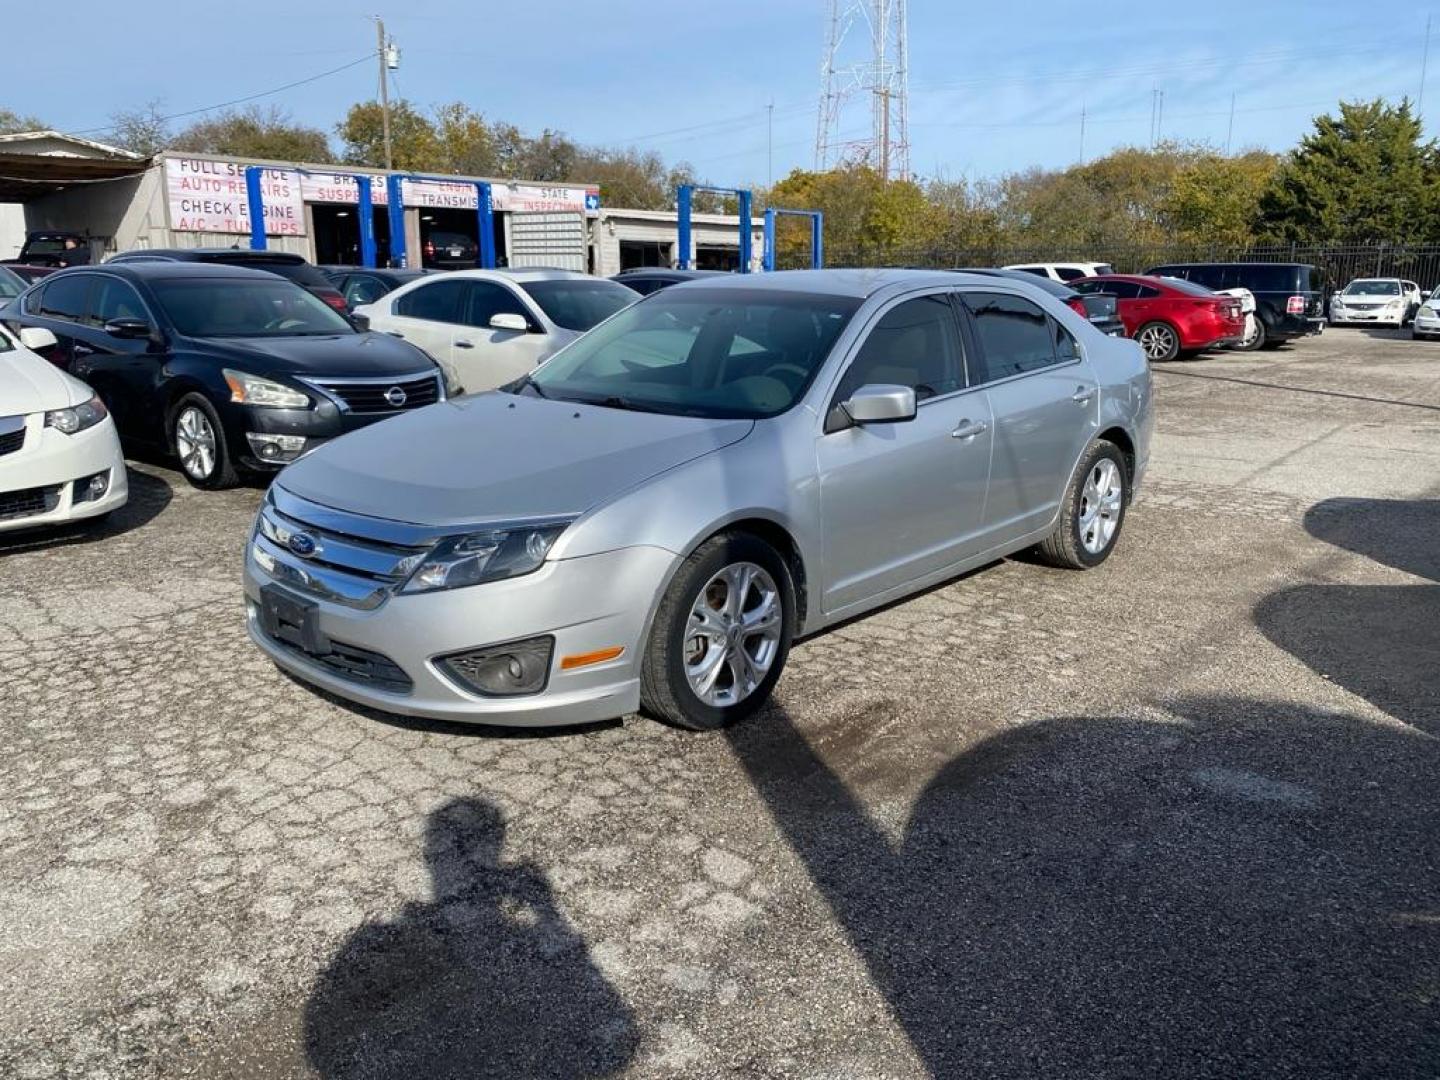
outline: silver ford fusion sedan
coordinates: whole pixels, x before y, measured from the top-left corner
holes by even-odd
[[[395,713],[500,724],[563,725],[617,717],[639,709],[684,727],[714,729],[755,711],[777,683],[793,639],[1030,546],[1057,565],[1089,569],[1109,557],[1147,462],[1153,424],[1150,372],[1136,343],[1104,336],[1066,306],[1019,280],[944,272],[831,270],[711,279],[669,288],[623,310],[508,388],[433,405],[333,441],[283,471],[267,495],[247,551],[245,582],[250,636],[286,671],[342,697]]]

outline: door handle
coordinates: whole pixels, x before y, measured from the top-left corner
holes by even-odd
[[[404,335],[401,331],[390,330],[384,332],[389,335],[400,339],[404,339]]]
[[[1085,405],[1091,401],[1096,392],[1096,387],[1092,386],[1088,388],[1082,385],[1078,387],[1076,391],[1072,396],[1072,400],[1078,404]]]
[[[454,343],[455,347],[459,348],[468,349],[473,348],[473,344],[469,340],[463,339],[457,339]]]
[[[951,432],[951,437],[963,440],[972,439],[988,430],[988,424],[982,421],[976,421],[962,420],[958,427]]]
[[[91,355],[96,351],[91,347],[79,342],[73,344],[71,349],[72,355],[79,356],[86,356]]]

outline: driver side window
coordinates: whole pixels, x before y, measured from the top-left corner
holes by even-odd
[[[964,364],[955,315],[946,294],[936,294],[905,301],[888,310],[870,331],[840,383],[835,396],[835,404],[846,401],[859,388],[868,384],[906,385],[915,391],[917,402],[951,393],[964,387]]]

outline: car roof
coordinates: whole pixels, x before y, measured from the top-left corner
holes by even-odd
[[[698,278],[729,274],[731,271],[715,270],[687,269],[657,267],[642,267],[623,270],[613,277],[651,276],[690,280]]]
[[[1008,268],[956,268],[953,272],[1003,278],[1010,280],[1022,281],[1034,285],[1055,296],[1062,297],[1074,294],[1074,290],[1065,282],[1035,275],[1023,270]]]
[[[1155,269],[1163,269],[1170,268],[1181,269],[1209,267],[1302,267],[1308,269],[1318,269],[1312,264],[1292,262],[1246,261],[1232,261],[1230,262],[1169,262],[1156,264]]]
[[[522,282],[553,280],[584,280],[601,281],[609,279],[598,278],[576,271],[555,268],[537,267],[518,267],[514,268],[479,269],[463,269],[446,272],[446,276],[464,279],[503,280]]]
[[[48,282],[60,276],[71,276],[82,273],[112,273],[123,277],[140,280],[238,278],[269,281],[284,280],[269,272],[242,266],[184,261],[112,261],[96,266],[86,266],[63,269],[41,280]]]
[[[704,281],[703,287],[709,289],[759,289],[789,292],[847,296],[865,299],[891,286],[918,285],[954,286],[958,283],[977,285],[992,283],[995,279],[946,270],[923,270],[888,268],[848,268],[844,269],[792,270],[745,274],[722,274]],[[686,288],[702,287],[698,282],[682,286]]]
[[[201,247],[197,248],[171,248],[135,249],[112,257],[108,262],[135,260],[147,258],[166,259],[181,261],[218,261],[222,259],[235,259],[239,261],[258,261],[307,263],[306,259],[301,255],[291,252],[260,250],[229,247]]]

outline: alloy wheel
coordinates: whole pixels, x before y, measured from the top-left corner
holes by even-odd
[[[1079,506],[1078,529],[1081,545],[1092,555],[1097,555],[1108,547],[1118,527],[1123,504],[1123,482],[1119,466],[1111,458],[1100,458],[1090,469],[1083,487]]]
[[[215,430],[206,414],[196,406],[186,406],[176,419],[176,448],[183,470],[191,477],[197,480],[207,480],[215,469],[217,440]]]
[[[1139,342],[1148,359],[1155,360],[1167,358],[1176,350],[1177,344],[1174,332],[1168,327],[1161,325],[1152,325],[1144,328],[1141,332]]]
[[[686,623],[681,651],[687,680],[693,692],[704,704],[718,708],[735,705],[749,697],[765,679],[779,652],[783,624],[781,595],[773,578],[763,567],[751,562],[740,562],[727,565],[713,575],[698,593]]]

